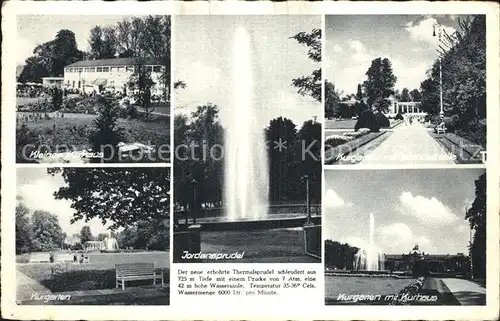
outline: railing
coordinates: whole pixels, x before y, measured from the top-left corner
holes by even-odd
[[[302,213],[307,214],[307,204],[286,204],[284,205],[270,205],[268,208],[268,214],[279,214]],[[214,208],[199,208],[196,214],[196,218],[213,217],[222,217],[225,213],[225,208],[221,207]],[[191,210],[175,210],[174,213],[174,219],[181,220],[185,219],[187,215],[191,219],[193,214]],[[311,204],[311,214],[317,216],[321,216],[321,204]]]

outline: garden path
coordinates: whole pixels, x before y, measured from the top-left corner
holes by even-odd
[[[474,282],[468,280],[455,278],[443,278],[441,279],[453,294],[455,298],[459,301],[461,305],[482,305],[486,304],[486,288]]]
[[[431,137],[424,126],[418,122],[411,125],[401,125],[395,128],[394,132],[384,141],[370,153],[367,154],[361,162],[361,164],[453,164],[454,162],[448,155],[444,149]]]
[[[16,269],[16,301],[20,302],[29,299],[35,292],[37,296],[38,295],[51,294],[51,291],[45,287],[35,280],[29,277],[23,273]]]

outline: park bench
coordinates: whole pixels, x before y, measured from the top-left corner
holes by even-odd
[[[31,253],[30,256],[29,262],[32,263],[50,263],[50,253]]]
[[[70,253],[59,253],[55,255],[55,262],[74,262],[74,255]]]
[[[444,123],[442,123],[436,127],[436,133],[439,134],[446,134],[446,128]]]
[[[128,263],[124,264],[115,264],[116,274],[116,289],[121,285],[122,290],[126,289],[125,288],[125,282],[129,281],[142,280],[153,280],[153,285],[156,285],[156,279],[161,279],[162,288],[164,286],[163,273],[159,274],[156,274],[155,269],[154,263]]]

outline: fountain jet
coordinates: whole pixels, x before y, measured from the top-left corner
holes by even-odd
[[[355,255],[354,262],[354,270],[380,271],[384,270],[384,266],[385,258],[383,254],[374,243],[375,219],[373,213],[370,213],[369,226],[369,243],[364,247],[359,249]]]
[[[227,122],[225,122],[225,148],[224,197],[227,217],[230,221],[246,219],[261,219],[267,216],[268,206],[268,161],[265,141],[264,124],[261,120],[262,116],[262,106],[254,95],[254,68],[251,36],[245,28],[239,26],[236,30],[234,37],[232,60],[233,93],[232,102],[227,111]]]

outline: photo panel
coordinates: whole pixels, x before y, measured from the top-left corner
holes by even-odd
[[[486,170],[479,168],[453,169],[344,170],[326,170],[325,175],[324,229],[325,305],[426,305],[433,306],[446,305],[459,306],[486,305]]]
[[[262,16],[177,16],[175,24],[175,98],[174,143],[175,147],[174,176],[174,262],[283,263],[321,263],[321,257],[321,105],[321,16]]]
[[[326,15],[325,26],[325,165],[376,164],[389,165],[393,164],[418,165],[476,164],[485,162],[486,144],[486,15]]]
[[[21,167],[16,170],[17,181],[15,217],[16,257],[15,269],[16,283],[16,304],[23,305],[170,305],[170,171],[169,167],[97,168],[68,167],[62,168]]]
[[[121,15],[17,15],[16,60],[16,163],[90,163],[170,163],[170,63],[171,21],[170,16],[153,15],[145,16]]]

